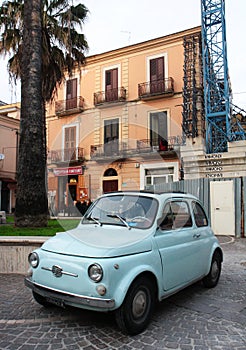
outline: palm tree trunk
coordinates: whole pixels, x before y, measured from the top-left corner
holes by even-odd
[[[15,220],[16,226],[22,227],[26,226],[33,227],[47,226],[47,216],[48,212],[46,182],[46,147],[44,110],[42,94],[42,21],[41,10],[42,0],[25,0],[24,7],[24,25],[22,55],[21,68],[21,110],[20,133],[19,156],[17,174],[17,194],[15,216]]]

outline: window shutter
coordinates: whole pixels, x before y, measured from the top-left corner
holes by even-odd
[[[118,87],[118,68],[116,68],[114,69],[108,70],[104,73],[106,74],[105,79],[105,85],[106,83],[105,90],[107,91],[111,89],[119,88]]]
[[[67,99],[71,99],[77,97],[77,78],[73,78],[75,79],[71,79],[67,81],[67,88],[66,97]]]
[[[75,78],[67,81],[66,98],[66,107],[67,111],[69,109],[76,108],[77,106],[77,78]]]
[[[152,59],[150,61],[150,81],[153,82],[151,81],[163,80],[164,78],[164,57],[158,57],[160,58]]]
[[[158,112],[156,113],[151,113],[150,116],[150,140],[151,146],[160,146],[160,144],[166,144],[167,138],[168,140],[167,125],[167,113],[165,112]]]
[[[105,92],[106,90],[105,97],[107,102],[112,101],[117,101],[118,99],[118,69],[116,68],[114,69],[112,69],[105,72]]]
[[[113,69],[112,72],[112,88],[114,89],[118,89],[118,69],[116,68],[117,69]]]
[[[65,147],[66,149],[70,148],[74,148],[76,143],[76,127],[68,127],[70,128],[65,128]]]

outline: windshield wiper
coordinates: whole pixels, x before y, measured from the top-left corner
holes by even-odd
[[[117,214],[107,214],[107,216],[113,218],[117,218],[130,230],[131,228],[129,224],[128,224],[124,218]]]
[[[89,216],[85,218],[88,219],[86,220],[92,221],[96,223],[101,226],[102,226],[102,223],[98,220],[100,219],[93,217]]]

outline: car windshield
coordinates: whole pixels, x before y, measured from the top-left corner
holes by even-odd
[[[154,221],[156,215],[158,204],[157,200],[153,198],[145,196],[120,194],[121,195],[115,195],[103,197],[98,199],[94,204],[86,213],[82,220],[82,224],[88,224],[95,223],[99,225],[107,224],[124,226],[129,229],[133,228],[138,228],[142,229],[151,227]]]

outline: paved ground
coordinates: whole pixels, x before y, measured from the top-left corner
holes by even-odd
[[[144,349],[163,350],[167,349],[190,350],[246,350],[246,238],[234,241],[224,237],[221,241],[224,252],[224,263],[220,282],[216,288],[208,290],[203,288],[199,283],[192,286],[161,303],[155,312],[152,322],[146,331],[139,335],[132,337],[123,335],[118,329],[112,316],[74,309],[59,309],[55,307],[48,309],[43,308],[33,301],[30,290],[24,287],[22,275],[0,275],[0,349],[42,350],[77,349],[93,350],[98,349],[118,349],[131,350]]]

